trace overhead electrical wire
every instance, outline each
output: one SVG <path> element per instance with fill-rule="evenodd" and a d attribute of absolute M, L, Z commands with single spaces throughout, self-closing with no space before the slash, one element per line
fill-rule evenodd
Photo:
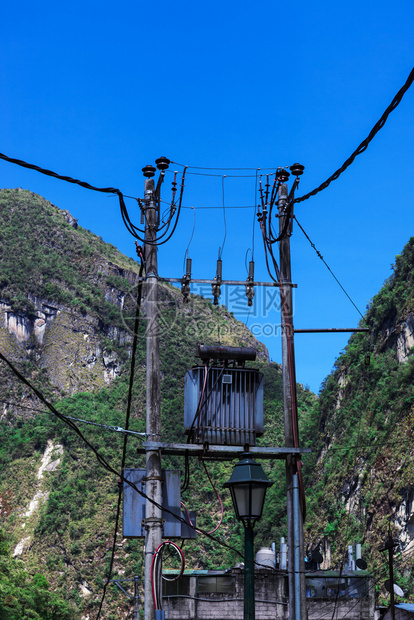
<path fill-rule="evenodd" d="M 0 361 L 2 359 L 19 380 L 32 390 L 43 404 L 62 421 L 66 424 L 77 434 L 87 447 L 91 449 L 100 465 L 110 473 L 114 475 L 137 492 L 141 496 L 152 503 L 159 509 L 171 515 L 180 522 L 188 526 L 187 520 L 176 514 L 172 511 L 158 503 L 151 498 L 142 491 L 131 481 L 125 478 L 123 474 L 112 467 L 109 463 L 90 442 L 86 438 L 73 422 L 69 420 L 59 412 L 56 409 L 30 381 L 22 375 L 18 369 L 0 351 Z M 198 528 L 201 534 L 209 538 L 216 543 L 238 555 L 243 560 L 245 555 L 224 541 L 210 534 L 201 528 Z"/>
<path fill-rule="evenodd" d="M 327 188 L 331 182 L 339 178 L 340 175 L 352 164 L 356 157 L 365 151 L 368 147 L 370 143 L 378 132 L 385 124 L 391 112 L 397 108 L 403 97 L 414 81 L 414 67 L 410 73 L 405 83 L 395 96 L 380 118 L 371 130 L 368 135 L 342 165 L 339 169 L 330 176 L 326 181 L 310 192 L 300 197 L 294 199 L 297 204 L 306 200 Z"/>
<path fill-rule="evenodd" d="M 141 301 L 142 301 L 142 277 L 144 269 L 143 253 L 141 248 L 137 245 L 137 252 L 141 262 L 139 274 L 139 282 L 137 290 L 137 295 L 134 324 L 134 334 L 132 346 L 130 374 L 128 389 L 127 403 L 125 425 L 126 430 L 128 430 L 130 421 L 132 402 L 132 393 L 134 381 L 136 358 Z M 115 554 L 122 496 L 122 487 L 120 483 L 119 488 L 114 531 L 110 562 L 107 580 L 104 586 L 97 617 L 97 620 L 99 620 L 104 600 L 106 595 L 106 591 L 111 579 Z M 124 434 L 124 438 L 121 465 L 121 471 L 123 475 L 126 459 L 126 453 L 128 438 L 128 434 Z"/>
<path fill-rule="evenodd" d="M 206 474 L 214 492 L 218 500 L 220 505 L 221 515 L 218 523 L 213 529 L 208 532 L 208 534 L 212 534 L 219 529 L 222 523 L 224 514 L 224 510 L 223 503 L 221 499 L 220 495 L 207 469 L 205 462 L 203 458 L 200 459 L 202 463 Z M 186 504 L 183 502 L 181 502 L 182 507 L 183 507 L 186 514 L 189 522 L 192 527 L 198 532 L 198 530 L 191 520 Z"/>
<path fill-rule="evenodd" d="M 249 171 L 270 170 L 274 170 L 274 167 L 265 168 L 253 167 L 207 167 L 187 165 L 186 167 L 188 168 L 201 170 L 230 171 Z M 171 161 L 171 163 L 181 167 L 185 165 L 177 162 Z"/>
<path fill-rule="evenodd" d="M 309 242 L 311 246 L 315 251 L 317 255 L 321 260 L 324 264 L 333 277 L 361 317 L 364 322 L 365 320 L 364 315 L 363 315 L 350 296 L 332 270 L 327 263 L 320 252 L 310 238 L 304 229 L 299 222 L 296 216 L 293 216 L 296 222 L 303 233 Z"/>
<path fill-rule="evenodd" d="M 184 167 L 178 205 L 172 201 L 170 207 L 170 216 L 164 226 L 166 230 L 158 239 L 150 241 L 145 239 L 145 230 L 140 228 L 131 222 L 125 203 L 123 194 L 119 189 L 112 187 L 96 187 L 84 181 L 68 176 L 62 175 L 50 170 L 27 162 L 22 160 L 10 157 L 0 152 L 0 159 L 40 173 L 69 183 L 78 185 L 83 188 L 103 193 L 114 194 L 118 196 L 121 214 L 124 224 L 131 235 L 140 241 L 152 245 L 161 245 L 167 242 L 174 233 L 177 225 L 181 210 L 185 176 L 186 172 L 186 167 Z M 176 214 L 174 226 L 170 234 L 168 232 L 171 223 L 174 217 Z M 136 199 L 141 204 L 143 201 Z M 167 238 L 163 239 L 167 234 Z"/>
<path fill-rule="evenodd" d="M 151 565 L 151 584 L 155 610 L 162 610 L 162 579 L 170 582 L 179 580 L 183 575 L 185 567 L 185 560 L 184 555 L 180 547 L 172 541 L 168 540 L 164 541 L 158 546 L 153 555 Z M 162 573 L 162 562 L 164 550 L 170 547 L 177 553 L 180 559 L 180 569 L 177 575 L 169 577 Z"/>
<path fill-rule="evenodd" d="M 333 173 L 326 181 L 310 192 L 300 197 L 295 198 L 296 203 L 302 202 L 317 194 L 325 189 L 335 180 L 352 164 L 356 157 L 365 151 L 375 136 L 385 124 L 391 112 L 395 110 L 401 102 L 405 94 L 411 86 L 414 80 L 414 67 L 410 73 L 404 85 L 399 90 L 391 102 L 367 136 L 354 151 L 345 161 L 340 168 Z M 232 171 L 246 171 L 251 170 L 256 172 L 262 170 L 271 170 L 274 168 L 227 168 L 192 166 L 188 165 L 187 167 L 195 170 Z M 201 174 L 205 176 L 222 176 L 204 173 L 189 172 L 189 174 Z M 256 175 L 226 175 L 229 176 L 249 176 L 253 177 Z M 184 166 L 176 162 L 172 162 L 179 166 Z"/>
<path fill-rule="evenodd" d="M 131 435 L 138 436 L 147 437 L 147 433 L 134 431 L 117 426 L 113 426 L 99 423 L 89 420 L 86 420 L 65 415 L 66 414 L 61 413 L 62 417 L 69 420 L 95 426 L 107 430 L 120 433 L 126 433 Z M 0 400 L 0 403 L 14 407 L 26 411 L 32 411 L 40 413 L 51 414 L 49 410 L 35 408 L 4 400 Z"/>

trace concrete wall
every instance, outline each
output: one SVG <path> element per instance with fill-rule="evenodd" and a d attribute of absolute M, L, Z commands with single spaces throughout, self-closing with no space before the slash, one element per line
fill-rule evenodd
<path fill-rule="evenodd" d="M 163 606 L 166 620 L 239 620 L 243 618 L 244 600 L 244 577 L 242 569 L 234 568 L 226 572 L 212 571 L 193 572 L 184 577 L 188 580 L 180 595 L 163 596 Z M 367 581 L 366 596 L 353 598 L 329 597 L 317 597 L 307 598 L 308 620 L 374 620 L 374 597 L 371 576 L 366 576 Z M 288 579 L 285 571 L 265 570 L 256 570 L 255 575 L 255 608 L 256 620 L 289 620 L 288 591 Z M 224 575 L 234 577 L 234 592 L 200 592 L 202 581 L 208 575 Z"/>

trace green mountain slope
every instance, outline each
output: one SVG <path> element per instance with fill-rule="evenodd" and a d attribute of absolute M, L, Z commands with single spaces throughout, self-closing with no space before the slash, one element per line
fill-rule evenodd
<path fill-rule="evenodd" d="M 56 407 L 58 411 L 72 417 L 103 425 L 124 427 L 128 391 L 133 318 L 137 287 L 138 264 L 78 225 L 68 213 L 57 208 L 40 197 L 24 190 L 1 190 L 0 195 L 0 238 L 3 256 L 0 265 L 0 301 L 1 307 L 0 350 Z M 36 574 L 44 575 L 56 596 L 63 595 L 78 615 L 96 612 L 108 570 L 118 492 L 118 479 L 104 470 L 93 454 L 70 428 L 48 413 L 29 388 L 18 381 L 5 363 L 0 363 L 1 398 L 0 435 L 0 517 L 9 537 L 11 554 L 22 560 L 29 579 Z M 256 346 L 260 355 L 255 365 L 265 376 L 265 434 L 261 441 L 265 445 L 283 445 L 282 377 L 279 365 L 269 362 L 266 349 L 223 307 L 215 307 L 208 301 L 193 295 L 189 304 L 183 304 L 179 289 L 163 285 L 160 292 L 161 324 L 162 436 L 171 441 L 183 441 L 183 391 L 185 371 L 196 363 L 196 346 L 199 342 L 237 346 Z M 191 568 L 226 568 L 241 558 L 236 553 L 243 550 L 243 533 L 236 522 L 229 495 L 224 494 L 224 522 L 216 537 L 231 544 L 232 550 L 202 536 L 185 544 L 186 564 Z M 264 465 L 276 484 L 270 490 L 264 515 L 257 532 L 257 545 L 268 544 L 285 533 L 284 463 L 278 462 Z M 199 462 L 190 462 L 190 486 L 183 498 L 189 509 L 197 509 L 199 527 L 214 529 L 220 510 L 215 495 Z M 131 429 L 145 432 L 145 342 L 144 338 L 145 298 L 142 305 L 133 395 Z M 101 427 L 79 423 L 85 436 L 116 470 L 120 470 L 123 436 Z M 124 541 L 121 534 L 118 538 L 113 577 L 130 578 L 135 574 L 142 576 L 143 544 L 141 540 Z M 130 607 L 127 598 L 114 587 L 108 590 L 105 618 L 126 618 Z M 220 490 L 230 475 L 232 463 L 208 463 L 209 472 Z M 135 452 L 142 440 L 129 439 L 126 467 L 144 467 L 144 459 Z M 302 418 L 308 419 L 316 397 L 298 385 Z M 165 468 L 184 468 L 183 458 L 163 459 Z"/>
<path fill-rule="evenodd" d="M 387 559 L 379 550 L 387 536 L 389 528 L 398 542 L 396 561 L 397 581 L 406 590 L 408 600 L 414 600 L 414 591 L 412 583 L 412 568 L 414 549 L 414 450 L 412 438 L 414 414 L 414 237 L 396 259 L 392 275 L 374 298 L 366 313 L 365 322 L 371 329 L 370 333 L 354 334 L 343 352 L 336 361 L 332 374 L 326 379 L 318 402 L 303 428 L 302 439 L 317 448 L 308 462 L 308 475 L 310 515 L 307 527 L 308 542 L 310 549 L 319 543 L 335 564 L 339 564 L 345 557 L 347 545 L 358 542 L 363 544 L 363 554 L 376 578 L 377 590 L 385 594 L 383 583 L 388 574 Z"/>

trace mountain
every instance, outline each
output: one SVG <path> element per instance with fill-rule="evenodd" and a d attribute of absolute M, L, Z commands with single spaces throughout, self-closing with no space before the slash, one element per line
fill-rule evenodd
<path fill-rule="evenodd" d="M 362 326 L 371 328 L 369 333 L 355 333 L 335 363 L 334 370 L 325 381 L 318 401 L 302 427 L 302 442 L 313 446 L 314 452 L 307 463 L 309 515 L 306 534 L 309 550 L 319 546 L 326 558 L 338 566 L 344 560 L 348 544 L 363 543 L 363 556 L 376 579 L 376 588 L 382 597 L 387 596 L 383 584 L 388 577 L 388 556 L 380 551 L 390 531 L 396 542 L 395 579 L 406 593 L 405 602 L 414 600 L 413 578 L 414 530 L 414 446 L 413 441 L 414 399 L 414 239 L 412 237 L 392 267 L 393 272 L 368 308 Z"/>
<path fill-rule="evenodd" d="M 73 419 L 84 435 L 117 472 L 121 466 L 123 435 L 106 427 L 124 427 L 130 377 L 132 336 L 138 284 L 139 264 L 79 225 L 72 215 L 27 190 L 0 190 L 0 307 L 0 353 L 61 413 Z M 0 360 L 0 518 L 3 529 L 0 538 L 0 566 L 7 579 L 7 591 L 0 586 L 0 617 L 7 619 L 49 618 L 90 618 L 96 614 L 109 568 L 118 495 L 118 478 L 104 469 L 93 452 L 68 425 L 49 413 L 30 387 L 17 378 L 6 362 Z M 265 445 L 284 445 L 281 366 L 269 361 L 266 348 L 224 307 L 216 307 L 208 300 L 192 295 L 188 304 L 183 302 L 179 289 L 162 284 L 159 299 L 161 311 L 161 343 L 162 438 L 171 441 L 183 441 L 183 389 L 185 372 L 196 363 L 196 346 L 199 342 L 220 344 L 257 347 L 259 357 L 254 364 L 264 375 L 265 436 L 260 441 Z M 236 552 L 243 551 L 243 532 L 236 521 L 228 493 L 222 496 L 225 508 L 223 524 L 215 535 L 224 542 L 231 541 L 230 549 L 202 536 L 185 544 L 186 562 L 190 568 L 227 568 L 240 559 Z M 274 462 L 265 465 L 268 475 L 279 482 L 269 490 L 263 520 L 258 523 L 256 545 L 269 544 L 286 533 L 284 463 Z M 191 509 L 197 509 L 199 527 L 214 529 L 220 506 L 199 462 L 190 462 L 190 485 L 183 498 Z M 132 400 L 131 429 L 145 432 L 145 294 L 141 311 Z M 118 534 L 113 578 L 143 577 L 143 540 L 125 540 Z M 104 609 L 106 618 L 126 618 L 131 607 L 128 599 L 114 586 L 108 588 Z M 298 384 L 298 396 L 303 424 L 310 424 L 316 396 Z M 214 461 L 207 466 L 219 489 L 229 477 L 232 464 Z M 142 441 L 136 437 L 128 440 L 126 467 L 144 467 L 144 459 L 135 451 Z M 184 469 L 183 458 L 163 458 L 165 468 Z"/>

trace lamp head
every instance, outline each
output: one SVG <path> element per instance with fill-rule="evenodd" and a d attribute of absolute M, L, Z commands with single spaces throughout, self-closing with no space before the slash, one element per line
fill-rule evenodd
<path fill-rule="evenodd" d="M 243 522 L 244 527 L 253 527 L 256 521 L 261 518 L 263 509 L 266 491 L 273 483 L 267 477 L 261 465 L 255 462 L 250 453 L 243 453 L 239 461 L 235 466 L 229 481 L 224 484 L 224 487 L 229 488 L 231 493 L 234 507 L 237 519 Z"/>

